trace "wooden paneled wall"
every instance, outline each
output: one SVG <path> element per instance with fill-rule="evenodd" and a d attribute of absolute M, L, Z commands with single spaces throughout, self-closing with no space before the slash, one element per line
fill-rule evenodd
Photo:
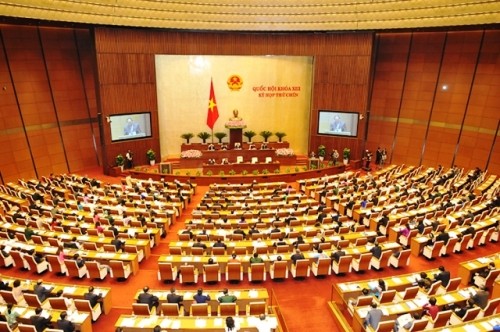
<path fill-rule="evenodd" d="M 89 167 L 99 165 L 99 133 L 96 124 L 96 110 L 93 48 L 89 30 L 10 25 L 0 25 L 0 169 L 3 182 L 14 181 L 19 178 L 32 178 L 53 173 L 73 172 Z"/>
<path fill-rule="evenodd" d="M 321 144 L 341 150 L 345 147 L 351 148 L 353 158 L 360 158 L 364 148 L 387 147 L 391 163 L 434 165 L 489 168 L 490 172 L 500 174 L 499 120 L 500 114 L 500 30 L 435 32 L 361 33 L 203 33 L 111 28 L 80 29 L 11 25 L 0 25 L 0 175 L 3 182 L 61 172 L 74 172 L 89 167 L 103 165 L 105 172 L 114 164 L 115 156 L 129 149 L 134 150 L 137 165 L 146 163 L 145 151 L 150 148 L 159 151 L 158 122 L 154 54 L 257 55 L 277 54 L 314 56 L 313 96 L 311 106 L 309 148 L 312 152 Z M 149 139 L 111 144 L 109 126 L 102 122 L 107 115 L 151 110 L 154 136 Z M 358 138 L 334 138 L 316 134 L 318 109 L 327 109 L 359 112 L 366 116 L 360 123 Z"/>
<path fill-rule="evenodd" d="M 301 55 L 314 56 L 315 65 L 309 149 L 314 151 L 320 143 L 326 145 L 328 149 L 350 147 L 354 157 L 360 153 L 365 128 L 361 124 L 358 138 L 350 139 L 316 135 L 317 127 L 318 109 L 328 109 L 358 112 L 365 112 L 367 105 L 372 47 L 372 33 L 313 33 L 293 34 L 229 33 L 201 33 L 156 31 L 151 30 L 95 28 L 98 76 L 98 90 L 103 118 L 112 114 L 126 113 L 142 110 L 152 111 L 153 137 L 150 139 L 110 144 L 110 126 L 103 126 L 104 146 L 104 160 L 111 166 L 116 155 L 130 149 L 136 152 L 135 161 L 140 164 L 146 162 L 145 151 L 151 147 L 159 152 L 154 59 L 154 54 L 251 55 Z"/>
<path fill-rule="evenodd" d="M 500 30 L 478 30 L 472 31 L 394 33 L 379 33 L 376 38 L 375 68 L 373 88 L 370 106 L 370 117 L 367 147 L 373 150 L 379 146 L 387 148 L 390 162 L 432 166 L 442 165 L 448 167 L 455 165 L 467 168 L 479 167 L 500 174 L 500 155 L 498 126 L 500 122 Z"/>

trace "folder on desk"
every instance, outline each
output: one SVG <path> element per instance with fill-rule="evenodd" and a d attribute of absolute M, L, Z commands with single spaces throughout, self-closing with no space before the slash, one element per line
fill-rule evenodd
<path fill-rule="evenodd" d="M 207 320 L 205 319 L 196 319 L 195 322 L 195 326 L 199 328 L 203 328 L 206 327 L 207 323 Z"/>
<path fill-rule="evenodd" d="M 133 318 L 126 318 L 122 321 L 121 325 L 127 327 L 133 327 L 135 324 L 135 319 Z"/>
<path fill-rule="evenodd" d="M 454 297 L 453 296 L 449 294 L 446 294 L 441 297 L 448 303 L 454 303 L 456 301 Z"/>
<path fill-rule="evenodd" d="M 393 277 L 392 280 L 394 283 L 398 284 L 402 283 L 402 280 L 399 278 Z"/>
<path fill-rule="evenodd" d="M 172 319 L 164 318 L 163 318 L 160 324 L 159 324 L 161 328 L 168 328 L 170 325 L 172 321 L 170 320 Z"/>

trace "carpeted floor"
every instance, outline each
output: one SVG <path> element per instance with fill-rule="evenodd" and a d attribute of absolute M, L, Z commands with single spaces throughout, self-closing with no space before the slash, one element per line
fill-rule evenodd
<path fill-rule="evenodd" d="M 190 286 L 189 289 L 201 287 L 208 289 L 220 289 L 227 287 L 233 289 L 266 287 L 273 298 L 273 304 L 277 303 L 280 307 L 287 326 L 290 332 L 298 332 L 312 330 L 317 332 L 336 331 L 340 330 L 333 320 L 327 303 L 331 298 L 332 284 L 340 282 L 371 279 L 420 271 L 441 265 L 445 265 L 451 272 L 456 277 L 458 264 L 464 261 L 498 252 L 500 248 L 500 244 L 488 244 L 487 246 L 446 258 L 440 258 L 430 262 L 421 257 L 411 257 L 411 265 L 397 270 L 388 267 L 381 271 L 369 271 L 363 274 L 350 273 L 344 276 L 329 276 L 325 278 L 318 279 L 313 276 L 301 281 L 290 278 L 282 282 L 276 282 L 269 280 L 259 284 L 252 284 L 245 280 L 238 284 L 227 285 L 224 281 L 217 285 L 206 285 L 200 280 L 197 285 Z M 189 216 L 192 209 L 200 200 L 207 188 L 203 187 L 198 187 L 196 195 L 186 211 L 176 224 L 172 226 L 166 238 L 161 240 L 159 246 L 154 248 L 151 256 L 140 264 L 140 272 L 124 282 L 118 282 L 113 279 L 108 278 L 104 281 L 75 280 L 64 277 L 58 277 L 49 272 L 42 276 L 44 280 L 63 283 L 70 283 L 112 287 L 112 302 L 113 308 L 109 314 L 101 317 L 93 326 L 93 331 L 104 332 L 114 331 L 114 324 L 120 314 L 131 313 L 131 306 L 135 292 L 147 284 L 151 289 L 169 289 L 173 285 L 179 289 L 189 288 L 181 285 L 177 282 L 171 285 L 159 282 L 157 278 L 157 262 L 158 256 L 168 252 L 168 242 L 177 240 L 177 230 L 183 228 L 184 222 Z M 106 182 L 119 183 L 121 179 L 103 176 L 99 169 L 92 169 L 79 173 L 101 179 Z M 33 273 L 22 273 L 13 268 L 0 270 L 3 274 L 36 280 L 41 277 Z"/>

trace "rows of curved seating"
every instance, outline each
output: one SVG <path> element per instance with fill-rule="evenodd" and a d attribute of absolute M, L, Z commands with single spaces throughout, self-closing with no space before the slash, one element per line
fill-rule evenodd
<path fill-rule="evenodd" d="M 441 285 L 441 281 L 434 281 L 428 289 L 417 286 L 417 281 L 422 278 L 420 273 L 403 274 L 380 279 L 380 281 L 366 280 L 334 284 L 333 288 L 337 303 L 342 307 L 347 307 L 349 312 L 353 317 L 353 323 L 355 328 L 363 327 L 363 320 L 373 303 L 377 303 L 385 314 L 377 328 L 368 327 L 366 331 L 392 331 L 395 325 L 394 317 L 400 317 L 405 314 L 422 311 L 422 305 L 426 303 L 430 296 L 436 297 L 439 308 L 444 308 L 435 319 L 425 316 L 420 319 L 415 319 L 410 326 L 406 328 L 400 327 L 400 331 L 421 331 L 425 329 L 431 329 L 455 326 L 486 317 L 494 318 L 500 302 L 500 298 L 491 297 L 484 308 L 478 307 L 468 310 L 464 317 L 460 317 L 451 310 L 447 309 L 449 305 L 462 305 L 478 288 L 464 287 L 459 289 L 462 279 L 461 277 L 451 278 L 446 286 Z M 435 270 L 422 271 L 423 276 L 432 277 L 441 271 Z M 384 284 L 386 289 L 377 294 L 372 291 L 377 289 L 380 282 Z M 366 296 L 362 292 L 363 288 L 370 292 Z M 496 255 L 486 259 L 490 261 L 495 259 Z"/>

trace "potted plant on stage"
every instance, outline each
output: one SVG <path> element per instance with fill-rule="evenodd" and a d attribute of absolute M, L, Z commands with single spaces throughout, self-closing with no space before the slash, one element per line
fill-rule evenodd
<path fill-rule="evenodd" d="M 272 132 L 268 131 L 261 131 L 260 134 L 261 138 L 262 136 L 264 140 L 264 142 L 268 142 L 268 140 L 273 134 Z"/>
<path fill-rule="evenodd" d="M 252 138 L 257 134 L 253 131 L 245 131 L 243 134 L 244 136 L 248 138 L 248 142 L 251 142 Z"/>
<path fill-rule="evenodd" d="M 350 152 L 351 152 L 349 148 L 344 148 L 343 153 L 343 161 L 344 165 L 345 165 L 349 164 L 350 156 Z"/>
<path fill-rule="evenodd" d="M 151 165 L 155 165 L 155 163 L 156 155 L 154 150 L 150 148 L 146 153 L 147 159 L 149 160 L 150 164 Z"/>
<path fill-rule="evenodd" d="M 325 156 L 326 156 L 326 147 L 324 145 L 320 145 L 319 147 L 318 145 L 318 158 L 321 160 L 319 161 L 323 161 Z"/>
<path fill-rule="evenodd" d="M 205 143 L 206 145 L 206 140 L 211 137 L 211 134 L 207 132 L 201 132 L 197 134 L 197 137 L 201 139 L 202 139 L 204 145 Z"/>
<path fill-rule="evenodd" d="M 123 172 L 123 171 L 125 160 L 124 156 L 122 154 L 118 154 L 115 158 L 115 162 L 118 167 L 120 167 L 121 171 Z"/>
<path fill-rule="evenodd" d="M 222 143 L 222 139 L 226 137 L 228 135 L 224 132 L 218 132 L 214 133 L 214 136 L 218 139 L 220 144 Z"/>
<path fill-rule="evenodd" d="M 284 136 L 285 138 L 286 134 L 287 133 L 281 132 L 277 132 L 274 134 L 277 138 L 278 136 L 278 142 L 281 143 Z"/>
<path fill-rule="evenodd" d="M 195 136 L 191 133 L 185 133 L 181 135 L 181 139 L 182 138 L 186 140 L 186 144 L 189 144 L 190 143 L 190 139 L 194 137 Z"/>

